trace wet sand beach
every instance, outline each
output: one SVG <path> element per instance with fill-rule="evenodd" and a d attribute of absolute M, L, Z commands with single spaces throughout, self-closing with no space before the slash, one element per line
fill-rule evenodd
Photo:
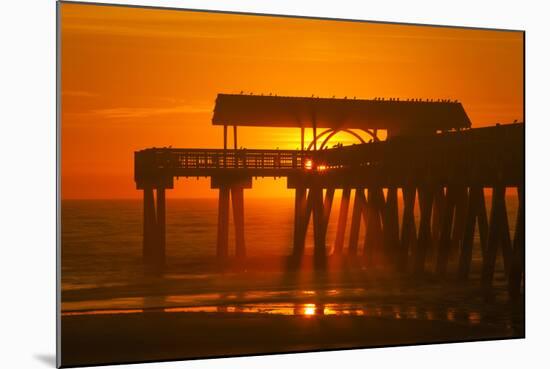
<path fill-rule="evenodd" d="M 65 366 L 158 360 L 173 360 L 238 355 L 293 352 L 345 348 L 376 347 L 380 346 L 461 341 L 516 337 L 503 327 L 439 321 L 382 318 L 361 316 L 294 316 L 236 313 L 188 313 L 146 312 L 140 313 L 96 315 L 66 316 L 62 317 L 62 342 L 63 362 Z"/>
<path fill-rule="evenodd" d="M 306 266 L 299 271 L 279 271 L 267 268 L 206 274 L 199 278 L 162 278 L 150 280 L 148 284 L 133 287 L 123 286 L 124 293 L 116 286 L 65 292 L 62 317 L 62 359 L 64 366 L 182 359 L 334 349 L 357 348 L 524 337 L 524 314 L 522 301 L 512 301 L 508 298 L 502 276 L 497 276 L 495 286 L 488 295 L 481 292 L 478 279 L 462 286 L 452 282 L 437 283 L 427 274 L 423 281 L 411 281 L 407 276 L 395 277 L 383 272 L 368 272 L 359 267 L 342 269 L 334 267 L 335 259 L 330 259 L 326 273 L 315 272 Z"/>

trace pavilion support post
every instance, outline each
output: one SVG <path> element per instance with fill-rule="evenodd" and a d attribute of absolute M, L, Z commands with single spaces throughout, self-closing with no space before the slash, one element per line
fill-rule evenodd
<path fill-rule="evenodd" d="M 365 199 L 364 188 L 356 188 L 355 191 L 354 203 L 352 213 L 352 214 L 349 243 L 348 250 L 349 255 L 357 255 L 358 243 L 360 227 L 363 210 L 366 201 Z"/>
<path fill-rule="evenodd" d="M 229 217 L 229 203 L 230 191 L 229 187 L 224 185 L 219 187 L 218 219 L 217 240 L 217 256 L 219 260 L 223 260 L 227 258 L 229 253 L 228 250 Z"/>
<path fill-rule="evenodd" d="M 334 247 L 334 254 L 342 254 L 344 243 L 345 233 L 347 222 L 351 190 L 351 189 L 347 187 L 342 190 L 342 197 L 340 205 L 340 209 L 338 217 L 337 229 Z"/>
<path fill-rule="evenodd" d="M 224 125 L 223 128 L 223 146 L 224 150 L 227 150 L 227 125 Z"/>
<path fill-rule="evenodd" d="M 524 277 L 525 249 L 525 209 L 523 187 L 518 187 L 518 207 L 515 231 L 513 245 L 512 255 L 508 280 L 508 286 L 509 294 L 512 299 L 518 299 L 521 295 L 521 285 Z"/>
<path fill-rule="evenodd" d="M 313 139 L 313 143 L 314 151 L 318 150 L 317 149 L 317 125 L 315 113 L 313 113 L 312 118 Z"/>
<path fill-rule="evenodd" d="M 301 142 L 301 151 L 304 151 L 305 135 L 305 128 L 303 127 L 300 128 Z"/>
<path fill-rule="evenodd" d="M 483 201 L 483 188 L 475 186 L 470 188 L 468 196 L 467 208 L 465 225 L 461 250 L 460 252 L 458 270 L 458 280 L 463 281 L 467 280 L 470 271 L 471 265 L 476 219 L 478 218 L 481 208 L 481 203 Z"/>
<path fill-rule="evenodd" d="M 246 257 L 245 239 L 244 224 L 244 191 L 243 187 L 237 186 L 231 187 L 231 196 L 233 212 L 233 216 L 235 229 L 236 255 L 237 259 L 242 259 Z"/>
<path fill-rule="evenodd" d="M 442 217 L 440 226 L 441 226 L 438 239 L 437 257 L 436 266 L 436 273 L 443 278 L 446 274 L 450 250 L 451 238 L 451 233 L 453 222 L 453 217 L 457 199 L 457 191 L 456 187 L 450 186 L 447 189 L 442 210 Z"/>
<path fill-rule="evenodd" d="M 427 250 L 431 248 L 432 244 L 430 224 L 431 224 L 431 220 L 433 199 L 433 188 L 429 185 L 425 185 L 419 188 L 420 221 L 418 239 L 415 251 L 413 271 L 414 270 L 415 274 L 420 274 L 424 273 L 425 267 L 426 254 Z"/>
<path fill-rule="evenodd" d="M 146 186 L 143 191 L 143 242 L 143 258 L 146 272 L 149 272 L 154 264 L 154 256 L 153 252 L 156 241 L 156 219 L 155 208 L 154 191 L 152 186 Z"/>
<path fill-rule="evenodd" d="M 238 148 L 237 143 L 237 127 L 235 124 L 233 127 L 233 132 L 234 146 L 235 151 Z"/>
<path fill-rule="evenodd" d="M 166 212 L 165 187 L 159 187 L 156 191 L 157 209 L 156 210 L 157 227 L 156 231 L 157 235 L 157 243 L 154 247 L 154 260 L 155 268 L 158 272 L 162 272 L 165 266 L 166 252 Z"/>
<path fill-rule="evenodd" d="M 223 146 L 224 150 L 223 155 L 223 167 L 225 168 L 227 165 L 227 152 L 226 154 L 227 146 L 227 125 L 224 125 L 223 128 Z"/>
<path fill-rule="evenodd" d="M 403 209 L 401 233 L 401 238 L 399 255 L 399 270 L 403 272 L 407 270 L 408 264 L 408 256 L 410 251 L 416 240 L 416 228 L 414 215 L 414 211 L 416 195 L 416 188 L 413 186 L 407 185 L 402 188 L 404 208 Z"/>

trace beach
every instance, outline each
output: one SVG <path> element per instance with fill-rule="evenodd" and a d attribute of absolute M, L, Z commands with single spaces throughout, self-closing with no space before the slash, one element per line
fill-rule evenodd
<path fill-rule="evenodd" d="M 525 337 L 523 300 L 512 301 L 508 296 L 502 262 L 498 259 L 493 286 L 489 291 L 482 290 L 480 281 L 481 257 L 477 238 L 469 282 L 456 283 L 456 264 L 450 263 L 448 278 L 434 276 L 431 266 L 421 276 L 395 272 L 392 268 L 367 266 L 362 255 L 328 255 L 325 270 L 315 270 L 310 246 L 301 260 L 289 258 L 292 220 L 292 203 L 270 201 L 271 212 L 278 215 L 282 226 L 270 229 L 261 215 L 265 201 L 249 203 L 250 230 L 249 257 L 240 261 L 231 256 L 223 264 L 216 259 L 213 249 L 215 202 L 197 200 L 171 203 L 167 243 L 168 258 L 164 274 L 146 275 L 141 258 L 140 228 L 141 214 L 140 202 L 132 201 L 64 202 L 61 340 L 63 366 L 167 360 L 352 348 Z M 333 240 L 333 225 L 329 225 L 329 246 Z"/>
<path fill-rule="evenodd" d="M 186 313 L 147 312 L 141 313 L 71 316 L 62 317 L 62 349 L 64 366 L 159 360 L 171 360 L 257 354 L 295 352 L 319 350 L 449 342 L 519 337 L 512 335 L 501 327 L 480 326 L 442 321 L 425 321 L 357 316 L 291 316 L 264 314 L 228 313 Z"/>
<path fill-rule="evenodd" d="M 307 267 L 300 271 L 252 270 L 238 272 L 234 270 L 185 281 L 156 279 L 158 284 L 121 289 L 114 286 L 66 295 L 62 317 L 62 361 L 64 366 L 159 360 L 172 360 L 257 354 L 299 352 L 315 350 L 358 348 L 525 337 L 523 301 L 509 301 L 502 276 L 496 279 L 496 284 L 489 295 L 483 294 L 477 280 L 463 286 L 452 282 L 436 283 L 427 274 L 423 281 L 412 281 L 406 276 L 399 278 L 380 271 L 375 272 L 347 268 L 346 274 L 336 268 L 321 274 Z M 328 268 L 335 268 L 332 258 Z"/>

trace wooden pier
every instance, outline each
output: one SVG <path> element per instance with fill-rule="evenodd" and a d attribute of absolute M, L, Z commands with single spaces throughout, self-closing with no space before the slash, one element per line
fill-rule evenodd
<path fill-rule="evenodd" d="M 429 271 L 443 278 L 453 276 L 462 282 L 469 278 L 476 225 L 481 242 L 482 268 L 482 286 L 491 287 L 497 255 L 502 254 L 511 297 L 520 296 L 524 275 L 524 221 L 524 125 L 520 123 L 472 129 L 463 109 L 455 103 L 355 100 L 270 98 L 262 99 L 258 96 L 222 95 L 217 102 L 214 124 L 220 119 L 237 120 L 245 125 L 265 125 L 265 116 L 272 116 L 275 126 L 299 126 L 302 139 L 301 150 L 265 150 L 237 149 L 237 128 L 234 124 L 234 149 L 227 148 L 227 125 L 224 125 L 224 149 L 190 149 L 150 148 L 135 153 L 135 181 L 144 198 L 143 247 L 144 259 L 152 272 L 162 271 L 165 260 L 165 191 L 172 188 L 175 177 L 210 177 L 212 187 L 219 190 L 217 254 L 220 261 L 229 257 L 228 233 L 231 201 L 235 228 L 235 258 L 245 258 L 244 189 L 251 188 L 254 177 L 286 177 L 288 188 L 295 190 L 293 256 L 303 256 L 309 223 L 313 228 L 315 265 L 322 268 L 327 256 L 326 233 L 335 196 L 341 196 L 333 254 L 363 258 L 368 267 L 388 266 L 397 272 L 421 275 Z M 325 148 L 328 136 L 335 132 L 359 128 L 372 136 L 371 142 L 335 148 Z M 508 190 L 517 193 L 518 205 L 515 233 L 511 236 L 505 197 Z M 310 112 L 309 127 L 313 129 L 315 140 L 307 150 L 304 143 L 304 111 Z M 256 103 L 248 116 L 239 109 L 250 97 Z M 376 129 L 386 129 L 389 137 L 384 141 L 377 139 Z M 351 209 L 349 244 L 343 244 Z M 415 202 L 421 210 L 418 227 L 414 215 Z M 486 208 L 485 193 L 491 191 L 490 212 Z M 398 209 L 399 192 L 402 196 L 403 210 Z M 289 116 L 297 117 L 299 123 L 288 123 Z M 364 239 L 359 239 L 361 226 L 365 228 Z M 320 134 L 315 133 L 318 127 L 328 128 Z M 376 119 L 364 119 L 366 112 Z"/>

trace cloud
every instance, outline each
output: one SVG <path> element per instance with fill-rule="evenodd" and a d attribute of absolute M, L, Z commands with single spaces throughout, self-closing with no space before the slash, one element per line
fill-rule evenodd
<path fill-rule="evenodd" d="M 118 119 L 141 118 L 152 117 L 161 115 L 182 114 L 190 114 L 211 113 L 212 109 L 209 107 L 197 105 L 178 105 L 180 106 L 160 107 L 124 107 L 112 108 L 98 109 L 91 111 L 95 114 L 107 119 Z"/>

